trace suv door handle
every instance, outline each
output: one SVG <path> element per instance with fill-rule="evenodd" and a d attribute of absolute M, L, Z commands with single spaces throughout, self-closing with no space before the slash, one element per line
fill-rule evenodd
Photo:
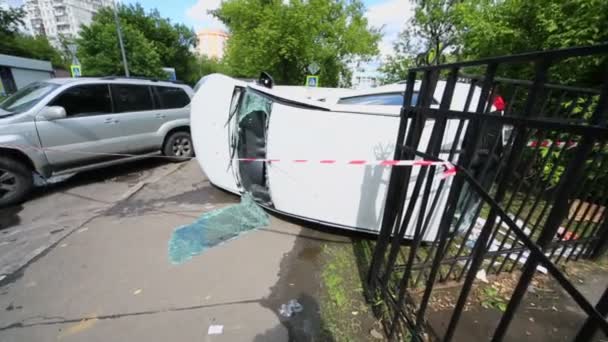
<path fill-rule="evenodd" d="M 119 120 L 112 118 L 106 118 L 104 122 L 104 123 L 109 124 L 114 124 L 119 123 Z"/>
<path fill-rule="evenodd" d="M 163 119 L 167 116 L 166 115 L 159 113 L 158 113 L 154 116 L 159 119 Z"/>

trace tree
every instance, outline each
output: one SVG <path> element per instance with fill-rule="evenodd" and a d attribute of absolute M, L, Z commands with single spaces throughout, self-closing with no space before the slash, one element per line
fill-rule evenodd
<path fill-rule="evenodd" d="M 423 65 L 440 64 L 446 61 L 445 53 L 457 45 L 459 36 L 456 25 L 459 19 L 458 14 L 456 9 L 459 2 L 454 0 L 418 0 L 415 15 L 412 21 L 412 36 L 422 41 L 423 51 L 417 57 L 417 65 Z"/>
<path fill-rule="evenodd" d="M 406 27 L 400 34 L 394 45 L 394 55 L 386 57 L 384 63 L 379 69 L 384 75 L 384 83 L 390 83 L 405 79 L 409 68 L 414 66 L 438 64 L 445 63 L 448 59 L 452 59 L 459 42 L 458 24 L 460 19 L 460 14 L 456 1 L 452 0 L 416 0 L 415 15 L 406 23 Z"/>
<path fill-rule="evenodd" d="M 166 78 L 166 73 L 162 72 L 162 67 L 174 67 L 178 78 L 189 83 L 195 83 L 196 59 L 191 50 L 196 45 L 196 36 L 192 30 L 180 24 L 171 24 L 170 20 L 161 17 L 157 10 L 146 13 L 139 3 L 134 5 L 120 5 L 118 9 L 129 70 L 134 75 L 151 77 Z M 112 8 L 105 8 L 98 12 L 90 25 L 81 27 L 80 34 L 81 38 L 77 40 L 78 48 L 78 56 L 82 64 L 85 75 L 119 75 L 124 74 Z"/>
<path fill-rule="evenodd" d="M 214 73 L 218 73 L 229 74 L 227 67 L 222 61 L 215 58 L 210 58 L 206 56 L 202 56 L 196 60 L 196 64 L 197 62 L 196 78 L 199 79 L 204 76 Z"/>
<path fill-rule="evenodd" d="M 161 17 L 159 12 L 155 9 L 147 13 L 139 3 L 133 5 L 120 7 L 120 18 L 139 30 L 153 45 L 159 55 L 161 63 L 163 67 L 172 67 L 176 69 L 177 78 L 189 83 L 195 83 L 199 79 L 194 77 L 196 70 L 196 57 L 192 51 L 197 44 L 197 37 L 193 30 L 182 24 L 172 24 L 170 19 Z"/>
<path fill-rule="evenodd" d="M 6 10 L 1 8 L 0 9 L 0 34 L 5 35 L 13 35 L 18 33 L 20 27 L 24 25 L 25 10 L 22 8 L 10 8 Z"/>
<path fill-rule="evenodd" d="M 99 12 L 90 26 L 82 26 L 80 33 L 80 37 L 77 41 L 78 47 L 77 54 L 82 65 L 83 75 L 88 76 L 123 75 L 124 71 L 114 21 L 104 20 L 102 16 L 112 15 L 109 9 L 104 9 Z M 141 76 L 163 78 L 167 76 L 163 71 L 159 55 L 155 47 L 141 32 L 125 21 L 121 19 L 121 26 L 125 50 L 130 73 L 135 76 Z"/>
<path fill-rule="evenodd" d="M 20 28 L 24 25 L 23 18 L 26 12 L 21 8 L 11 8 L 7 10 L 0 9 L 0 53 L 5 54 L 29 58 L 51 61 L 52 65 L 56 67 L 65 67 L 66 62 L 62 55 L 52 46 L 44 36 L 33 37 L 20 32 Z"/>
<path fill-rule="evenodd" d="M 384 61 L 378 70 L 383 74 L 382 82 L 386 84 L 398 82 L 407 79 L 408 69 L 415 66 L 416 56 L 420 50 L 420 47 L 414 47 L 416 40 L 412 39 L 410 30 L 404 30 L 399 35 L 397 41 L 395 41 L 393 45 L 394 55 L 386 56 Z"/>
<path fill-rule="evenodd" d="M 227 43 L 225 55 L 226 63 L 233 75 L 244 77 L 257 77 L 261 71 L 269 72 L 279 84 L 303 85 L 308 65 L 314 62 L 320 66 L 320 81 L 323 86 L 336 86 L 341 78 L 347 77 L 348 73 L 347 63 L 355 58 L 360 59 L 368 58 L 377 53 L 377 45 L 380 35 L 378 31 L 369 27 L 365 17 L 363 4 L 358 0 L 255 0 L 225 0 L 213 14 L 229 28 L 231 36 Z"/>
<path fill-rule="evenodd" d="M 457 5 L 459 21 L 458 28 L 462 45 L 462 57 L 469 59 L 575 46 L 598 44 L 608 41 L 608 2 L 604 0 L 506 0 L 499 2 L 488 0 L 470 0 Z M 561 62 L 551 73 L 554 82 L 565 83 L 575 83 L 589 86 L 600 83 L 606 60 L 596 57 Z M 517 68 L 502 71 L 507 77 L 526 78 L 525 70 Z"/>

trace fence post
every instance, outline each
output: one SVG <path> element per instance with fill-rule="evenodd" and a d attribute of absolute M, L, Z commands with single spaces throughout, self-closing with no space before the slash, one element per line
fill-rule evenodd
<path fill-rule="evenodd" d="M 579 331 L 574 341 L 591 341 L 598 330 L 598 326 L 595 320 L 590 316 L 585 322 L 583 326 Z M 596 308 L 602 315 L 606 316 L 608 313 L 608 288 L 607 288 L 598 302 Z"/>
<path fill-rule="evenodd" d="M 405 196 L 404 185 L 407 186 L 407 172 L 402 168 L 392 168 L 386 198 L 385 207 L 378 239 L 373 254 L 367 279 L 369 291 L 374 292 L 376 283 L 391 235 L 393 231 L 399 205 L 399 199 Z M 403 146 L 405 138 L 405 134 L 408 129 L 408 113 L 405 106 L 412 105 L 412 101 L 416 77 L 416 72 L 411 71 L 408 73 L 406 91 L 402 107 L 400 121 L 393 160 L 401 159 L 403 152 Z"/>
<path fill-rule="evenodd" d="M 589 257 L 593 260 L 597 260 L 604 256 L 608 250 L 608 212 L 604 216 L 604 220 L 602 226 L 600 230 L 599 236 L 591 249 Z"/>

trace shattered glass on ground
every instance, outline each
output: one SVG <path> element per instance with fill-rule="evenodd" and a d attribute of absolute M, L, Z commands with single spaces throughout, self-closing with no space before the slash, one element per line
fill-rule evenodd
<path fill-rule="evenodd" d="M 168 247 L 169 260 L 174 264 L 180 264 L 203 252 L 207 249 L 234 238 L 243 233 L 251 230 L 269 225 L 269 216 L 263 209 L 256 204 L 250 194 L 247 193 L 242 196 L 239 204 L 233 205 L 205 213 L 199 217 L 196 221 L 188 225 L 178 227 L 172 234 Z"/>

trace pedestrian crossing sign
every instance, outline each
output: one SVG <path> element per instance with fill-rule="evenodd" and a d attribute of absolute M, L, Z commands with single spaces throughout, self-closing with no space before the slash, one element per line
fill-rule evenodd
<path fill-rule="evenodd" d="M 81 72 L 81 66 L 79 65 L 71 65 L 70 68 L 72 77 L 76 78 L 77 77 L 81 77 L 82 73 Z"/>
<path fill-rule="evenodd" d="M 308 75 L 307 77 L 306 75 L 306 86 L 309 87 L 318 87 L 319 80 L 319 76 Z"/>

